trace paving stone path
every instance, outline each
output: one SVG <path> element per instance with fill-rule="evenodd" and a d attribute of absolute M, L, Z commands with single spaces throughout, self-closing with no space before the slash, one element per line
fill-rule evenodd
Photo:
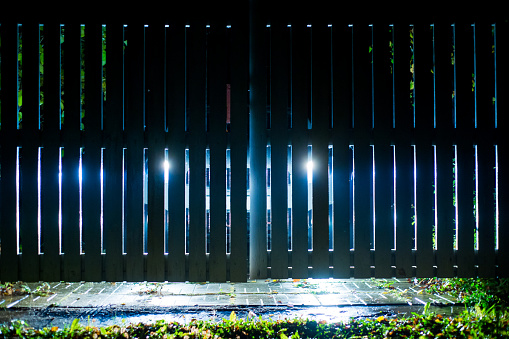
<path fill-rule="evenodd" d="M 242 283 L 177 283 L 119 282 L 115 283 L 105 282 L 79 282 L 75 283 L 57 282 L 51 283 L 43 289 L 41 283 L 26 283 L 32 293 L 18 293 L 0 296 L 0 307 L 5 308 L 88 307 L 120 306 L 137 307 L 221 306 L 296 306 L 300 305 L 313 306 L 335 306 L 422 305 L 429 303 L 433 305 L 457 305 L 458 300 L 449 295 L 434 295 L 425 293 L 423 289 L 406 280 L 362 279 L 335 279 L 317 280 L 312 279 L 298 280 L 288 279 L 284 280 L 255 280 Z"/>

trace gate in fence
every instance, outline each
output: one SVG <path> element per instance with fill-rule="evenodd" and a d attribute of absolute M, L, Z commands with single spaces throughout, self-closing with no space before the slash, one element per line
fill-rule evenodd
<path fill-rule="evenodd" d="M 0 280 L 139 281 L 242 281 L 251 278 L 294 278 L 507 276 L 509 262 L 508 185 L 508 107 L 507 94 L 508 26 L 506 22 L 433 22 L 413 25 L 328 22 L 269 24 L 255 18 L 249 23 L 217 25 L 173 23 L 121 24 L 0 23 L 1 88 L 0 209 Z"/>

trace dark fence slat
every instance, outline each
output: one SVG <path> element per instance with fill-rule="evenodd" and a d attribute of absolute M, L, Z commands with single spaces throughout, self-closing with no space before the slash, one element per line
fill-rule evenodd
<path fill-rule="evenodd" d="M 480 277 L 493 277 L 495 274 L 495 216 L 495 202 L 494 198 L 495 188 L 495 153 L 493 144 L 487 139 L 477 145 L 477 164 L 478 168 L 477 179 L 477 198 L 478 228 L 479 235 L 478 240 L 479 251 L 478 264 L 478 273 Z"/>
<path fill-rule="evenodd" d="M 377 142 L 374 147 L 375 175 L 375 210 L 376 218 L 374 239 L 375 255 L 375 277 L 392 277 L 391 258 L 391 251 L 394 246 L 394 215 L 393 206 L 394 184 L 393 151 L 391 144 L 391 133 L 393 126 L 393 56 L 392 52 L 393 34 L 393 28 L 387 25 L 374 25 L 373 30 L 373 38 L 372 51 L 373 55 L 374 99 L 374 134 Z"/>
<path fill-rule="evenodd" d="M 147 245 L 147 281 L 160 281 L 165 279 L 165 265 L 164 248 L 166 240 L 165 233 L 164 180 L 165 142 L 164 96 L 165 44 L 165 28 L 163 24 L 156 22 L 145 28 L 146 40 L 146 131 L 148 142 L 148 210 Z"/>
<path fill-rule="evenodd" d="M 65 33 L 64 44 L 63 48 L 65 57 L 64 64 L 64 122 L 62 126 L 63 138 L 62 171 L 62 249 L 64 255 L 63 259 L 64 279 L 68 281 L 81 281 L 81 267 L 80 200 L 80 185 L 78 172 L 80 159 L 80 127 L 81 101 L 80 46 L 80 24 L 64 25 Z"/>
<path fill-rule="evenodd" d="M 17 83 L 18 37 L 18 26 L 14 23 L 2 23 L 1 31 L 2 37 L 2 97 L 1 138 L 2 146 L 0 149 L 1 153 L 0 208 L 1 208 L 0 215 L 1 220 L 0 235 L 2 242 L 2 250 L 0 258 L 0 277 L 2 281 L 14 281 L 19 280 L 18 269 L 17 237 L 16 230 L 16 178 L 17 144 L 16 136 L 17 124 L 17 106 L 18 102 Z"/>
<path fill-rule="evenodd" d="M 455 155 L 451 137 L 453 133 L 452 106 L 452 90 L 453 71 L 450 57 L 452 48 L 451 25 L 447 22 L 439 22 L 434 24 L 435 36 L 435 89 L 437 136 L 435 140 L 436 146 L 436 170 L 437 176 L 436 180 L 437 222 L 436 244 L 437 248 L 437 276 L 448 277 L 453 276 L 453 241 L 454 229 L 453 182 L 452 162 Z"/>
<path fill-rule="evenodd" d="M 483 140 L 489 136 L 493 135 L 493 129 L 495 126 L 495 107 L 493 98 L 495 97 L 495 75 L 494 40 L 491 22 L 481 22 L 475 25 L 475 51 L 476 61 L 474 83 L 472 84 L 476 99 L 477 119 L 477 127 L 482 130 L 484 135 L 480 135 Z"/>
<path fill-rule="evenodd" d="M 416 24 L 414 27 L 414 69 L 415 81 L 414 85 L 415 93 L 415 119 L 416 129 L 426 135 L 432 133 L 434 126 L 434 87 L 433 40 L 433 27 L 429 24 Z M 418 135 L 420 140 L 421 134 Z"/>
<path fill-rule="evenodd" d="M 270 137 L 271 147 L 271 199 L 272 227 L 271 260 L 271 278 L 288 278 L 288 162 L 288 100 L 289 94 L 290 28 L 279 24 L 271 26 L 271 118 L 271 133 Z"/>
<path fill-rule="evenodd" d="M 414 239 L 415 235 L 414 226 L 415 218 L 414 214 L 413 193 L 414 182 L 413 169 L 414 150 L 412 146 L 406 145 L 396 145 L 395 150 L 396 174 L 396 261 L 396 277 L 412 277 L 412 267 L 413 263 L 412 256 L 412 250 L 414 246 Z"/>
<path fill-rule="evenodd" d="M 496 39 L 495 46 L 496 50 L 495 54 L 497 71 L 496 90 L 497 128 L 498 144 L 498 206 L 499 230 L 498 239 L 499 243 L 498 256 L 498 266 L 497 275 L 506 277 L 509 276 L 509 208 L 505 207 L 509 205 L 509 177 L 503 174 L 509 170 L 509 143 L 504 132 L 509 128 L 509 116 L 501 112 L 507 112 L 509 103 L 507 97 L 502 93 L 506 93 L 509 89 L 509 84 L 504 80 L 505 74 L 509 73 L 509 66 L 504 62 L 509 56 L 509 47 L 505 42 L 509 37 L 509 23 L 500 21 L 496 23 Z"/>
<path fill-rule="evenodd" d="M 45 74 L 43 87 L 44 95 L 44 101 L 42 133 L 41 168 L 41 231 L 42 241 L 41 248 L 43 253 L 42 270 L 42 279 L 46 281 L 61 281 L 60 273 L 59 206 L 59 178 L 60 144 L 61 84 L 60 60 L 61 53 L 60 36 L 61 28 L 59 24 L 44 25 L 44 52 L 45 56 L 44 69 Z"/>
<path fill-rule="evenodd" d="M 457 23 L 454 28 L 454 54 L 455 80 L 454 97 L 455 105 L 455 118 L 456 126 L 462 138 L 471 136 L 475 125 L 475 108 L 473 84 L 474 64 L 474 37 L 472 25 L 469 23 Z"/>
<path fill-rule="evenodd" d="M 196 23 L 187 28 L 187 83 L 189 87 L 188 97 L 189 131 L 189 166 L 190 170 L 189 189 L 189 213 L 190 217 L 189 232 L 189 281 L 203 281 L 206 276 L 205 245 L 205 142 L 204 134 L 205 130 L 205 83 L 206 79 L 205 58 L 205 26 L 201 23 Z"/>
<path fill-rule="evenodd" d="M 412 79 L 409 65 L 412 57 L 410 46 L 410 26 L 405 24 L 394 25 L 394 74 L 395 118 L 395 144 L 396 198 L 396 261 L 396 277 L 412 277 L 412 249 L 414 245 L 414 210 L 413 206 L 414 169 L 413 164 L 414 157 L 412 143 L 412 135 L 414 131 L 414 113 L 413 106 L 410 100 L 411 83 Z"/>
<path fill-rule="evenodd" d="M 474 93 L 472 85 L 474 70 L 474 37 L 472 25 L 468 23 L 455 23 L 454 34 L 454 50 L 455 84 L 454 96 L 455 106 L 455 121 L 458 132 L 457 153 L 455 174 L 457 179 L 455 183 L 455 189 L 458 218 L 456 222 L 457 234 L 454 235 L 457 249 L 457 275 L 462 276 L 472 276 L 474 272 L 474 238 L 475 226 L 473 196 L 475 189 L 475 177 L 474 166 L 475 156 L 472 137 L 475 125 L 475 110 Z"/>
<path fill-rule="evenodd" d="M 267 278 L 267 251 L 266 238 L 267 216 L 266 161 L 267 143 L 266 128 L 267 80 L 266 76 L 267 56 L 267 45 L 264 39 L 266 24 L 260 17 L 255 17 L 258 13 L 250 13 L 253 17 L 250 21 L 249 44 L 250 51 L 249 60 L 249 153 L 249 246 L 249 269 L 251 278 Z"/>
<path fill-rule="evenodd" d="M 352 169 L 352 161 L 349 146 L 351 142 L 349 135 L 351 128 L 352 106 L 352 29 L 343 23 L 333 23 L 332 32 L 333 76 L 333 195 L 334 199 L 333 208 L 333 223 L 334 227 L 333 278 L 350 278 L 350 262 L 351 212 L 350 189 Z"/>
<path fill-rule="evenodd" d="M 124 209 L 125 213 L 124 232 L 128 236 L 124 239 L 126 258 L 129 263 L 126 268 L 126 276 L 128 281 L 138 281 L 143 279 L 144 275 L 144 254 L 148 249 L 144 246 L 148 245 L 146 241 L 148 232 L 146 224 L 150 219 L 148 208 L 145 204 L 145 192 L 144 184 L 146 165 L 150 160 L 152 149 L 145 150 L 143 133 L 146 121 L 145 110 L 145 92 L 148 88 L 145 84 L 145 68 L 146 64 L 145 55 L 145 27 L 141 24 L 132 24 L 127 26 L 124 39 L 127 43 L 125 54 L 125 87 L 126 92 L 125 127 L 128 136 L 125 144 L 124 169 L 126 177 L 124 184 Z M 158 217 L 153 216 L 156 222 Z"/>
<path fill-rule="evenodd" d="M 457 169 L 456 192 L 456 202 L 458 210 L 457 215 L 457 236 L 456 240 L 457 244 L 457 267 L 458 265 L 457 275 L 463 277 L 468 277 L 474 275 L 474 243 L 475 221 L 473 196 L 475 191 L 475 167 L 474 169 L 475 155 L 474 148 L 472 143 L 466 142 L 458 143 L 456 163 Z"/>
<path fill-rule="evenodd" d="M 494 264 L 495 258 L 495 201 L 494 197 L 495 191 L 495 156 L 493 135 L 495 124 L 495 113 L 493 99 L 495 95 L 495 67 L 494 62 L 492 26 L 487 22 L 475 23 L 476 62 L 475 81 L 476 108 L 478 141 L 477 155 L 478 159 L 478 192 L 479 242 L 479 276 L 492 277 L 496 273 Z"/>
<path fill-rule="evenodd" d="M 422 138 L 420 142 L 416 144 L 416 196 L 415 207 L 417 228 L 416 275 L 418 277 L 429 277 L 433 275 L 434 256 L 433 239 L 435 220 L 435 200 L 434 193 L 435 189 L 434 174 L 434 149 L 431 143 L 431 136 L 426 138 Z"/>
<path fill-rule="evenodd" d="M 369 49 L 372 43 L 371 27 L 363 23 L 353 26 L 353 52 L 355 56 L 353 64 L 354 70 L 353 76 L 354 96 L 354 110 L 353 125 L 355 133 L 354 146 L 354 235 L 354 278 L 366 278 L 371 276 L 370 270 L 371 262 L 370 250 L 372 246 L 371 239 L 373 225 L 372 192 L 372 176 L 373 154 L 371 144 L 372 114 L 372 79 L 371 56 Z"/>
<path fill-rule="evenodd" d="M 124 29 L 123 25 L 106 24 L 106 39 L 107 43 L 106 52 L 106 87 L 107 97 L 104 109 L 104 123 L 103 176 L 103 223 L 105 259 L 104 266 L 106 281 L 123 281 L 122 249 L 122 206 L 123 184 L 122 178 L 123 162 L 123 146 L 122 135 L 124 115 L 124 96 L 123 92 L 124 80 L 123 68 L 124 64 L 123 50 L 124 42 Z M 128 267 L 134 267 L 135 263 L 133 261 Z"/>
<path fill-rule="evenodd" d="M 38 211 L 38 157 L 40 112 L 39 105 L 40 84 L 39 75 L 39 35 L 40 29 L 38 24 L 22 24 L 23 36 L 23 42 L 22 46 L 23 58 L 22 94 L 23 98 L 22 113 L 22 146 L 20 150 L 21 157 L 19 170 L 20 174 L 20 192 L 19 196 L 20 208 L 20 228 L 21 278 L 28 281 L 35 280 L 39 278 L 39 267 L 38 248 L 39 244 L 38 227 L 38 217 L 36 211 Z"/>
<path fill-rule="evenodd" d="M 415 24 L 414 29 L 414 73 L 415 79 L 414 86 L 415 120 L 416 134 L 415 138 L 416 156 L 416 169 L 415 218 L 417 225 L 416 277 L 428 277 L 433 275 L 434 256 L 433 249 L 433 228 L 435 223 L 434 204 L 434 150 L 432 144 L 432 138 L 434 131 L 434 100 L 433 27 L 428 24 Z"/>
<path fill-rule="evenodd" d="M 103 102 L 102 79 L 103 75 L 102 68 L 102 26 L 98 24 L 87 24 L 85 28 L 85 103 L 84 131 L 85 131 L 82 171 L 83 231 L 84 273 L 83 279 L 87 281 L 102 281 L 101 237 L 101 176 L 100 172 L 101 164 L 101 157 L 102 135 L 101 131 Z"/>
<path fill-rule="evenodd" d="M 180 281 L 185 280 L 185 146 L 184 142 L 185 120 L 185 80 L 185 28 L 183 23 L 168 26 L 166 36 L 167 40 L 166 47 L 166 62 L 167 66 L 166 81 L 166 109 L 168 125 L 168 160 L 169 164 L 168 203 L 169 214 L 168 223 L 168 251 L 169 255 L 168 280 L 173 281 Z"/>
<path fill-rule="evenodd" d="M 292 117 L 293 121 L 292 130 L 292 219 L 292 278 L 308 278 L 308 272 L 308 188 L 307 169 L 306 165 L 308 161 L 308 123 L 311 89 L 310 68 L 311 64 L 310 55 L 310 29 L 301 23 L 292 27 Z"/>
<path fill-rule="evenodd" d="M 210 129 L 209 136 L 210 158 L 210 244 L 209 267 L 209 281 L 226 281 L 226 147 L 227 143 L 226 126 L 226 99 L 227 71 L 226 29 L 225 25 L 216 25 L 208 28 L 207 43 L 207 64 L 208 91 L 210 106 Z"/>
<path fill-rule="evenodd" d="M 311 81 L 312 91 L 312 129 L 311 133 L 312 153 L 312 187 L 313 229 L 312 274 L 313 278 L 329 278 L 329 217 L 328 168 L 329 124 L 331 111 L 331 29 L 325 23 L 311 27 L 311 41 L 312 77 Z"/>
<path fill-rule="evenodd" d="M 230 281 L 246 281 L 248 272 L 247 261 L 248 256 L 247 251 L 248 247 L 247 234 L 247 214 L 246 203 L 247 175 L 248 109 L 246 102 L 248 90 L 248 41 L 245 37 L 247 33 L 247 24 L 240 19 L 232 23 L 232 38 L 230 56 L 231 64 L 230 68 L 231 76 L 231 142 L 230 146 L 231 168 L 231 243 L 230 266 Z"/>

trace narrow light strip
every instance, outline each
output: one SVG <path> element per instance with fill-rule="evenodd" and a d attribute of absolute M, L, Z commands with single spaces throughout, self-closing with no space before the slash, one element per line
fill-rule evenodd
<path fill-rule="evenodd" d="M 356 214 L 355 197 L 356 193 L 355 184 L 355 154 L 354 145 L 350 145 L 349 147 L 351 151 L 352 157 L 352 166 L 351 183 L 352 205 L 352 225 L 351 244 L 350 248 L 351 250 L 355 250 L 355 244 L 356 218 L 355 220 Z"/>
<path fill-rule="evenodd" d="M 184 180 L 185 188 L 185 208 L 184 212 L 185 216 L 185 226 L 184 224 L 185 230 L 185 253 L 188 254 L 189 252 L 189 224 L 190 220 L 189 211 L 189 183 L 190 177 L 189 179 L 190 174 L 189 159 L 189 149 L 185 149 L 185 182 Z"/>
<path fill-rule="evenodd" d="M 82 192 L 83 194 L 82 187 L 82 166 L 83 162 L 82 159 L 83 153 L 83 149 L 81 146 L 79 152 L 79 166 L 78 170 L 79 184 L 79 251 L 80 255 L 84 254 L 83 249 L 83 205 Z"/>
<path fill-rule="evenodd" d="M 498 150 L 498 145 L 495 145 L 495 250 L 499 250 L 499 225 L 500 227 L 499 218 L 499 171 Z"/>
<path fill-rule="evenodd" d="M 16 158 L 16 213 L 16 253 L 18 254 L 22 253 L 20 251 L 20 204 L 19 206 L 20 198 L 20 175 L 19 171 L 20 163 L 20 151 L 21 147 L 17 147 Z"/>
<path fill-rule="evenodd" d="M 267 207 L 266 214 L 266 218 L 267 222 L 266 227 L 266 242 L 267 240 L 266 246 L 267 250 L 273 249 L 271 248 L 273 231 L 272 224 L 272 220 L 271 189 L 271 185 L 272 181 L 271 172 L 271 146 L 267 144 L 266 149 L 266 209 Z"/>
<path fill-rule="evenodd" d="M 292 194 L 292 184 L 293 180 L 292 171 L 292 145 L 288 145 L 287 150 L 287 197 L 288 195 L 287 208 L 288 212 L 287 217 L 288 242 L 288 250 L 292 251 L 293 245 L 293 220 L 292 211 L 293 211 L 292 207 L 293 203 Z"/>
<path fill-rule="evenodd" d="M 333 145 L 329 145 L 329 151 L 330 155 L 328 157 L 328 179 L 329 213 L 328 215 L 329 219 L 329 250 L 334 250 L 334 193 L 333 189 L 334 185 L 333 180 L 334 175 L 333 160 Z"/>
<path fill-rule="evenodd" d="M 100 206 L 100 248 L 101 254 L 105 254 L 104 243 L 104 207 L 104 172 L 104 148 L 101 148 L 101 154 L 100 175 L 100 201 L 101 199 Z"/>
<path fill-rule="evenodd" d="M 438 215 L 437 208 L 438 204 L 437 198 L 438 194 L 437 179 L 437 160 L 436 145 L 433 146 L 434 150 L 434 185 L 435 189 L 434 202 L 434 214 L 435 219 L 434 226 L 434 237 L 433 241 L 434 245 L 434 250 L 437 250 L 438 236 Z"/>
<path fill-rule="evenodd" d="M 169 213 L 169 203 L 168 199 L 169 185 L 169 172 L 170 166 L 168 152 L 168 148 L 165 148 L 164 158 L 165 158 L 163 166 L 164 166 L 164 196 L 163 200 L 164 208 L 164 254 L 169 254 L 168 249 L 169 225 L 169 221 L 168 217 Z"/>
<path fill-rule="evenodd" d="M 62 247 L 62 156 L 64 149 L 63 147 L 59 147 L 59 178 L 58 176 L 59 184 L 59 254 L 63 254 Z"/>
<path fill-rule="evenodd" d="M 37 227 L 38 241 L 37 239 L 38 247 L 38 255 L 42 254 L 41 245 L 41 192 L 41 153 L 42 147 L 38 147 L 38 165 L 37 174 L 38 196 L 38 220 Z"/>
<path fill-rule="evenodd" d="M 210 242 L 211 238 L 210 229 L 211 224 L 210 223 L 210 165 L 210 149 L 207 148 L 205 151 L 205 171 L 206 175 L 205 182 L 205 214 L 206 218 L 205 223 L 205 235 L 206 253 L 210 253 Z"/>
<path fill-rule="evenodd" d="M 396 200 L 397 202 L 396 185 L 396 149 L 395 151 L 396 146 L 392 144 L 393 152 L 393 215 L 394 219 L 393 230 L 393 250 L 396 250 L 397 244 L 397 205 Z"/>
<path fill-rule="evenodd" d="M 459 179 L 458 172 L 458 158 L 457 145 L 454 145 L 455 160 L 454 163 L 454 180 L 455 182 L 453 194 L 455 195 L 454 203 L 455 215 L 455 241 L 453 245 L 455 250 L 458 250 L 459 228 L 459 216 L 458 195 L 458 182 L 459 184 L 458 177 Z"/>
<path fill-rule="evenodd" d="M 372 212 L 373 216 L 372 225 L 372 249 L 374 250 L 376 247 L 376 194 L 375 173 L 376 172 L 375 167 L 375 146 L 371 144 L 372 152 L 372 199 L 373 205 Z"/>
<path fill-rule="evenodd" d="M 226 253 L 231 253 L 231 161 L 230 156 L 231 152 L 229 148 L 227 148 L 226 151 L 226 209 L 226 240 L 225 238 L 226 244 L 226 249 L 227 249 Z"/>
<path fill-rule="evenodd" d="M 307 204 L 308 210 L 308 251 L 313 249 L 313 192 L 313 169 L 312 150 L 312 146 L 308 144 L 308 154 L 307 171 L 308 193 L 308 206 Z"/>
<path fill-rule="evenodd" d="M 475 217 L 475 232 L 476 238 L 475 236 L 476 242 L 475 240 L 474 248 L 475 250 L 479 250 L 479 189 L 478 185 L 479 181 L 478 156 L 478 149 L 477 145 L 474 145 L 475 153 L 475 205 L 474 207 L 476 212 Z"/>
<path fill-rule="evenodd" d="M 125 198 L 126 194 L 125 190 L 126 186 L 126 167 L 125 162 L 126 152 L 126 148 L 123 148 L 122 151 L 122 233 L 122 254 L 125 255 L 126 253 L 126 249 L 125 238 L 126 240 L 125 231 L 125 218 L 124 220 L 125 212 Z"/>
<path fill-rule="evenodd" d="M 417 160 L 416 145 L 412 145 L 413 147 L 413 158 L 414 164 L 413 162 L 414 168 L 413 172 L 414 196 L 414 207 L 413 211 L 414 215 L 414 250 L 417 250 L 418 238 L 418 223 L 417 202 L 418 204 L 417 197 Z"/>
<path fill-rule="evenodd" d="M 143 207 L 144 211 L 143 220 L 143 254 L 146 255 L 148 254 L 147 243 L 147 238 L 149 218 L 148 211 L 146 207 L 148 204 L 148 168 L 147 164 L 148 156 L 148 149 L 144 147 L 143 152 Z M 125 162 L 125 157 L 124 160 Z"/>

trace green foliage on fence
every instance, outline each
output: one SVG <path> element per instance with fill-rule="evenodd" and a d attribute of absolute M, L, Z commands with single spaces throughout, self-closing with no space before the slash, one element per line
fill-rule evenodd
<path fill-rule="evenodd" d="M 22 128 L 23 114 L 23 41 L 22 25 L 20 26 L 18 36 L 18 63 L 17 67 L 18 71 L 17 91 L 18 95 L 18 105 L 17 120 L 18 128 Z M 45 54 L 45 33 L 44 26 L 41 24 L 39 35 L 39 67 L 40 89 L 40 100 L 39 104 L 41 115 L 41 126 L 44 126 L 44 98 Z M 83 120 L 85 117 L 85 26 L 82 25 L 80 31 L 80 71 L 81 91 L 80 95 L 81 113 L 80 111 L 81 122 L 80 129 L 84 130 L 85 126 Z M 60 110 L 60 123 L 64 123 L 65 112 L 64 97 L 65 99 L 64 82 L 64 76 L 65 34 L 65 27 L 62 26 L 60 32 L 61 63 L 60 67 L 61 87 Z M 102 85 L 104 100 L 106 100 L 106 78 L 105 74 L 106 62 L 106 27 L 102 26 L 102 64 L 103 68 Z M 0 96 L 0 129 L 1 127 L 1 95 Z M 0 67 L 1 65 L 1 33 L 0 35 Z M 0 94 L 1 94 L 1 70 L 0 72 Z"/>

